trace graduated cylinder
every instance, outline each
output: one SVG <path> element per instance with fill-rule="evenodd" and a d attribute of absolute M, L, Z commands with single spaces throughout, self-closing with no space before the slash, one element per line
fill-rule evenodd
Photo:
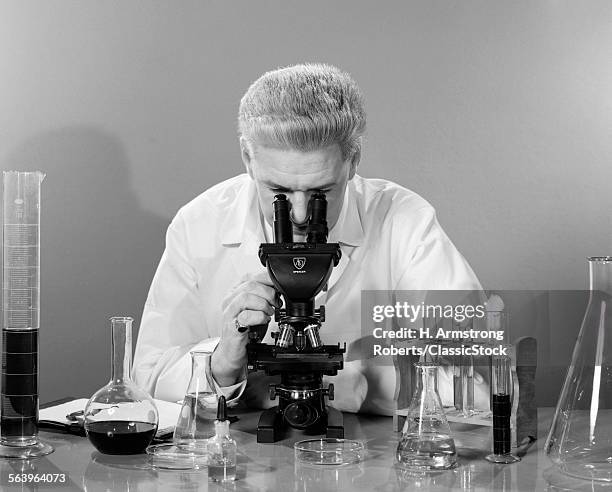
<path fill-rule="evenodd" d="M 37 171 L 31 172 L 8 171 L 3 174 L 3 302 L 1 391 L 0 457 L 25 458 L 47 454 L 52 451 L 51 447 L 38 441 L 38 342 L 40 310 L 40 240 L 41 184 L 45 174 Z"/>

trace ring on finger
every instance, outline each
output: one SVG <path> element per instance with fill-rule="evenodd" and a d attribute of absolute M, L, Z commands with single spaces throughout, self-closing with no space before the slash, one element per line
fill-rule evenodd
<path fill-rule="evenodd" d="M 236 317 L 235 319 L 235 326 L 236 328 L 239 333 L 243 333 L 248 330 L 249 326 L 247 325 L 242 325 Z"/>

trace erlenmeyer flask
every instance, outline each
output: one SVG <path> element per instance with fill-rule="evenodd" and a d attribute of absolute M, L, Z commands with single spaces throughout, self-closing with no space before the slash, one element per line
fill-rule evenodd
<path fill-rule="evenodd" d="M 612 257 L 590 257 L 589 261 L 590 271 L 590 299 L 575 346 L 570 364 L 545 446 L 545 452 L 561 471 L 569 475 L 590 480 L 612 481 L 612 275 Z"/>
<path fill-rule="evenodd" d="M 208 463 L 208 455 L 207 446 L 209 439 L 215 435 L 215 424 L 217 408 L 217 396 L 207 378 L 206 370 L 209 366 L 212 352 L 208 351 L 190 351 L 192 369 L 191 376 L 175 429 L 172 443 L 149 446 L 146 451 L 150 456 L 150 463 L 154 468 L 179 470 L 198 469 L 206 467 Z"/>
<path fill-rule="evenodd" d="M 158 426 L 158 412 L 152 398 L 132 381 L 130 375 L 132 351 L 132 317 L 112 317 L 112 372 L 110 382 L 95 393 L 87 403 L 84 413 L 85 427 L 89 440 L 103 454 L 136 454 L 143 453 L 154 437 Z"/>
<path fill-rule="evenodd" d="M 417 386 L 407 416 L 402 435 L 397 450 L 397 462 L 404 467 L 419 470 L 440 470 L 453 468 L 456 464 L 456 450 L 447 419 L 445 415 L 437 387 L 438 364 L 420 362 L 415 364 L 416 370 Z"/>
<path fill-rule="evenodd" d="M 216 419 L 217 405 L 217 396 L 207 378 L 206 369 L 210 364 L 212 352 L 208 351 L 190 351 L 192 362 L 192 372 L 187 391 L 185 395 L 174 434 L 174 442 L 178 444 L 195 444 L 200 440 L 209 439 L 215 435 L 215 428 L 214 423 Z"/>

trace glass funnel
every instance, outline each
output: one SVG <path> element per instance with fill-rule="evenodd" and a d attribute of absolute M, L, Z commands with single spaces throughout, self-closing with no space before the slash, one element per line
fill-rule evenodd
<path fill-rule="evenodd" d="M 5 171 L 3 175 L 3 275 L 2 371 L 0 414 L 0 457 L 23 459 L 46 455 L 53 451 L 52 447 L 38 439 L 38 413 L 39 409 L 38 374 L 39 323 L 40 315 L 40 238 L 41 184 L 45 175 L 38 171 L 31 172 Z"/>
<path fill-rule="evenodd" d="M 437 387 L 438 364 L 420 362 L 415 364 L 416 369 L 417 385 L 407 416 L 397 450 L 396 458 L 399 465 L 403 467 L 415 470 L 441 470 L 453 468 L 457 465 L 455 444 L 451 434 L 449 425 L 445 415 Z"/>
<path fill-rule="evenodd" d="M 590 270 L 590 298 L 573 353 L 545 446 L 545 452 L 561 471 L 569 475 L 590 480 L 612 481 L 612 275 L 612 257 L 592 257 L 588 259 Z"/>
<path fill-rule="evenodd" d="M 112 330 L 112 372 L 110 382 L 99 390 L 91 397 L 86 406 L 84 416 L 87 435 L 92 444 L 103 454 L 136 454 L 143 453 L 154 437 L 158 426 L 158 412 L 152 398 L 132 381 L 130 376 L 132 351 L 132 317 L 114 317 L 110 319 Z"/>

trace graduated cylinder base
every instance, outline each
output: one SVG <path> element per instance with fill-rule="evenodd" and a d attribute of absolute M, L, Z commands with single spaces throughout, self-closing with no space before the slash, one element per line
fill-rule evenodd
<path fill-rule="evenodd" d="M 28 459 L 48 455 L 54 451 L 53 447 L 41 441 L 36 441 L 35 443 L 24 446 L 0 444 L 0 458 L 19 459 Z"/>
<path fill-rule="evenodd" d="M 486 460 L 492 463 L 499 464 L 508 464 L 518 462 L 522 459 L 510 453 L 506 454 L 495 454 L 493 453 L 486 456 Z"/>

